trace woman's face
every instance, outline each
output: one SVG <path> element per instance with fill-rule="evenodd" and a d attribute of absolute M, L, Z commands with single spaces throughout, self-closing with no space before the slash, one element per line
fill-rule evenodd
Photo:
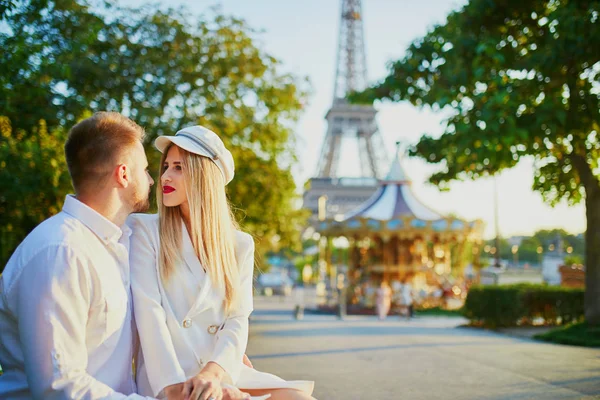
<path fill-rule="evenodd" d="M 171 145 L 167 153 L 167 156 L 162 167 L 161 179 L 161 185 L 163 204 L 167 207 L 172 207 L 184 205 L 187 205 L 187 198 L 185 188 L 183 169 L 183 163 L 180 150 L 176 145 Z"/>

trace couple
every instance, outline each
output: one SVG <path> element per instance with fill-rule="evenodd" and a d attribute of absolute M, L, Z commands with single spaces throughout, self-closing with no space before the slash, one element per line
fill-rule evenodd
<path fill-rule="evenodd" d="M 0 378 L 0 399 L 144 399 L 151 398 L 207 400 L 244 399 L 254 396 L 275 399 L 312 399 L 313 382 L 286 381 L 274 375 L 257 371 L 244 363 L 248 334 L 248 318 L 253 309 L 252 288 L 254 245 L 250 236 L 237 230 L 226 198 L 225 186 L 234 176 L 233 158 L 215 133 L 198 126 L 183 129 L 174 136 L 161 136 L 154 143 L 162 154 L 160 180 L 157 192 L 159 215 L 129 214 L 148 210 L 149 189 L 153 185 L 142 143 L 145 131 L 131 120 L 117 113 L 101 112 L 75 125 L 70 132 L 65 147 L 65 154 L 76 196 L 67 196 L 62 211 L 36 227 L 15 251 L 0 278 L 0 362 L 5 372 Z"/>

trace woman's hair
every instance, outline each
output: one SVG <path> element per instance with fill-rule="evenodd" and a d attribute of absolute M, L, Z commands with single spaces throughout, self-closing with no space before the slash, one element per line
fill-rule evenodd
<path fill-rule="evenodd" d="M 235 233 L 237 226 L 226 197 L 224 179 L 220 170 L 210 159 L 179 148 L 182 160 L 183 173 L 190 216 L 190 237 L 197 257 L 217 289 L 224 292 L 226 313 L 230 311 L 238 300 L 240 281 L 238 265 L 235 254 Z M 159 266 L 163 280 L 168 280 L 174 270 L 176 263 L 181 260 L 182 248 L 182 214 L 179 206 L 167 208 L 162 201 L 162 191 L 160 186 L 157 191 L 160 243 Z M 164 150 L 160 164 L 161 172 L 170 146 Z"/>

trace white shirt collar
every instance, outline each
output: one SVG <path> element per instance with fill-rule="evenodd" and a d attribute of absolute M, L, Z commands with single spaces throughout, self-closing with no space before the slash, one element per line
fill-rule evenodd
<path fill-rule="evenodd" d="M 124 233 L 127 237 L 131 235 L 131 230 L 125 224 L 122 229 L 93 209 L 80 201 L 73 195 L 67 195 L 63 206 L 62 211 L 72 216 L 77 219 L 85 225 L 104 242 L 118 242 Z"/>

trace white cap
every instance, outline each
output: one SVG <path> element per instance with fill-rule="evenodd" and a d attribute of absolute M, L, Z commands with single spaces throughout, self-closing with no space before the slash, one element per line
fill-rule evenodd
<path fill-rule="evenodd" d="M 172 143 L 185 150 L 211 159 L 218 167 L 223 175 L 226 185 L 234 178 L 234 163 L 232 155 L 225 147 L 222 141 L 217 134 L 210 130 L 201 126 L 190 126 L 182 129 L 173 136 L 160 136 L 155 140 L 154 145 L 161 153 Z"/>

